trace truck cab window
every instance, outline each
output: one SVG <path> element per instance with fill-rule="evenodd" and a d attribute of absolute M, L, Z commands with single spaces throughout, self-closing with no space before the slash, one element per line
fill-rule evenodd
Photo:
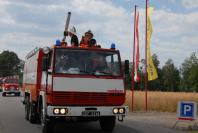
<path fill-rule="evenodd" d="M 99 51 L 79 50 L 78 50 L 57 49 L 56 49 L 54 62 L 55 66 L 54 68 L 55 73 L 64 74 L 70 74 L 89 75 L 101 75 L 106 76 L 104 75 L 111 76 L 119 76 L 121 75 L 120 68 L 120 62 L 118 57 L 118 53 L 114 52 Z"/>

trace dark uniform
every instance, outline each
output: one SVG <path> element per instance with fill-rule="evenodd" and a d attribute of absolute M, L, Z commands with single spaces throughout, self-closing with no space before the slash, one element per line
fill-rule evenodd
<path fill-rule="evenodd" d="M 72 35 L 71 40 L 71 44 L 74 46 L 79 46 L 79 44 L 78 37 L 76 35 Z"/>

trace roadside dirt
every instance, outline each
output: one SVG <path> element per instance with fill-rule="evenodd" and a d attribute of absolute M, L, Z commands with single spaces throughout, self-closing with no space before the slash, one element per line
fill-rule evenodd
<path fill-rule="evenodd" d="M 180 121 L 176 124 L 175 128 L 173 128 L 175 124 L 177 121 L 177 115 L 176 113 L 158 112 L 129 112 L 128 116 L 126 118 L 127 121 L 131 121 L 133 123 L 137 122 L 138 123 L 142 123 L 148 125 L 146 124 L 153 126 L 158 126 L 166 128 L 175 129 L 179 131 L 183 131 L 189 133 L 198 133 L 198 120 L 194 121 Z M 197 123 L 197 126 L 193 125 L 196 123 Z"/>

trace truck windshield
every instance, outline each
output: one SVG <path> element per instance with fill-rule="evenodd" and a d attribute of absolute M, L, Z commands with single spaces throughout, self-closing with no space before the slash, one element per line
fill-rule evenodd
<path fill-rule="evenodd" d="M 56 49 L 55 58 L 55 65 L 54 69 L 55 73 L 64 74 L 70 74 L 89 75 L 100 75 L 115 76 L 119 76 L 121 75 L 120 62 L 119 57 L 117 52 L 105 51 L 94 51 L 82 50 L 60 49 Z"/>

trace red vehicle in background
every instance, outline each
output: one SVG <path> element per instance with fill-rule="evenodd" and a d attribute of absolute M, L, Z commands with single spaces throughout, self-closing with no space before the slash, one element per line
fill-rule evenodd
<path fill-rule="evenodd" d="M 2 90 L 3 79 L 1 78 L 0 78 L 0 93 Z"/>
<path fill-rule="evenodd" d="M 2 89 L 2 96 L 6 96 L 6 94 L 14 94 L 16 96 L 20 96 L 20 91 L 19 86 L 18 79 L 14 78 L 5 78 L 4 80 L 3 78 Z"/>

